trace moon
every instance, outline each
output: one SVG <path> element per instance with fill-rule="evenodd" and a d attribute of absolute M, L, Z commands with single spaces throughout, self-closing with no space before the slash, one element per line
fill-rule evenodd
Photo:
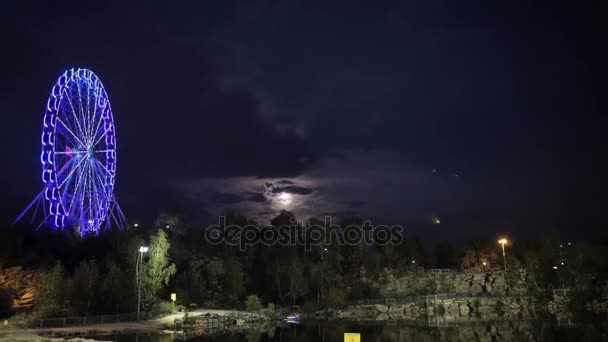
<path fill-rule="evenodd" d="M 292 198 L 291 194 L 283 192 L 278 196 L 280 203 L 284 205 L 288 205 L 291 203 L 292 199 Z"/>

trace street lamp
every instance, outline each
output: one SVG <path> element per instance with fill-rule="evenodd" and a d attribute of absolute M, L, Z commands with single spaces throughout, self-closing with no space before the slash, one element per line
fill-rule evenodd
<path fill-rule="evenodd" d="M 508 240 L 506 238 L 500 238 L 502 239 L 498 240 L 498 243 L 500 243 L 502 247 L 502 251 L 503 259 L 504 269 L 506 272 L 507 268 L 506 263 L 505 244 L 507 244 L 508 242 Z"/>
<path fill-rule="evenodd" d="M 135 227 L 137 228 L 139 226 L 138 223 L 135 223 L 134 226 Z"/>
<path fill-rule="evenodd" d="M 138 287 L 138 294 L 137 315 L 137 320 L 141 319 L 140 318 L 140 309 L 141 289 L 140 278 L 139 274 L 141 271 L 141 269 L 143 261 L 143 253 L 147 253 L 149 249 L 147 246 L 141 246 L 139 249 L 139 256 L 138 261 L 136 264 L 136 276 Z"/>

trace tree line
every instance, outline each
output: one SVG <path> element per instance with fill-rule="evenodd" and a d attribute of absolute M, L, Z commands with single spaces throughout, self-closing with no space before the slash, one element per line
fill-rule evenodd
<path fill-rule="evenodd" d="M 361 278 L 374 279 L 388 269 L 394 274 L 414 271 L 421 267 L 483 270 L 504 267 L 501 251 L 495 240 L 477 240 L 466 243 L 439 243 L 429 251 L 419 238 L 406 236 L 401 245 L 318 245 L 307 251 L 303 246 L 253 245 L 242 251 L 236 246 L 208 243 L 200 227 L 185 222 L 176 215 L 161 214 L 151 227 L 131 227 L 125 231 L 109 231 L 98 237 L 82 238 L 71 232 L 32 231 L 25 227 L 5 227 L 0 229 L 0 266 L 20 265 L 31 268 L 45 268 L 48 272 L 35 304 L 35 313 L 41 316 L 85 315 L 133 312 L 137 309 L 137 272 L 140 276 L 143 311 L 168 311 L 170 293 L 176 293 L 178 304 L 241 309 L 248 295 L 256 295 L 265 303 L 289 306 L 300 305 L 306 310 L 342 306 L 349 300 L 379 297 L 378 289 L 372 287 Z M 560 241 L 555 235 L 536 241 L 519 241 L 508 247 L 507 265 L 507 281 L 515 281 L 515 271 L 525 267 L 529 275 L 530 292 L 544 293 L 553 288 L 587 289 L 600 287 L 608 268 L 604 243 L 590 244 Z M 269 222 L 275 227 L 294 223 L 294 214 L 283 210 Z M 256 223 L 246 217 L 232 213 L 227 215 L 225 224 L 242 227 Z M 345 218 L 340 221 L 341 226 L 363 225 L 361 218 Z M 148 253 L 140 254 L 140 246 L 149 246 Z"/>

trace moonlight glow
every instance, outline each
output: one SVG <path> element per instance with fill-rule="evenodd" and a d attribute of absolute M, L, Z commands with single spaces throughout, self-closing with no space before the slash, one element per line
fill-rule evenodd
<path fill-rule="evenodd" d="M 291 203 L 292 199 L 292 198 L 291 194 L 283 192 L 278 196 L 279 198 L 280 203 L 284 205 L 288 205 Z"/>

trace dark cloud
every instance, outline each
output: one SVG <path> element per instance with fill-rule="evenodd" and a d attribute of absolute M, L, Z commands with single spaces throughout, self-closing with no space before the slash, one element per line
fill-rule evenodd
<path fill-rule="evenodd" d="M 302 195 L 308 195 L 312 194 L 313 190 L 313 189 L 291 185 L 287 185 L 289 186 L 273 186 L 272 188 L 272 192 L 276 194 L 279 193 L 286 193 Z"/>
<path fill-rule="evenodd" d="M 251 192 L 246 195 L 246 200 L 251 202 L 260 203 L 267 203 L 267 198 L 261 193 L 251 193 Z"/>

